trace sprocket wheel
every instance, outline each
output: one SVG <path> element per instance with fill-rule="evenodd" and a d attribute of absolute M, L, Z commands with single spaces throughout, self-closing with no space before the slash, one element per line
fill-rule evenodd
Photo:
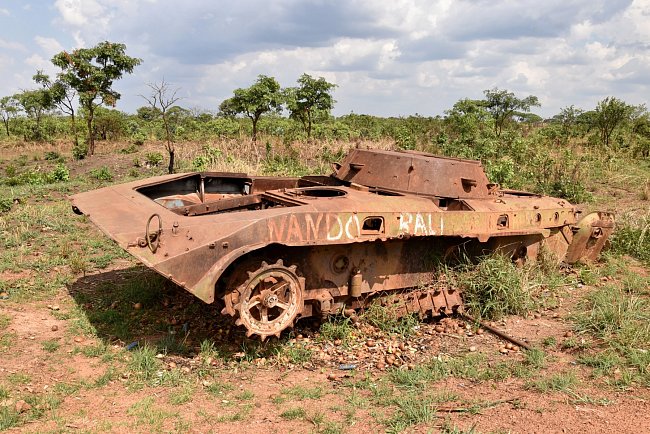
<path fill-rule="evenodd" d="M 303 311 L 303 297 L 301 279 L 296 275 L 296 265 L 285 267 L 281 259 L 271 266 L 263 261 L 260 268 L 252 272 L 248 272 L 248 279 L 238 287 L 239 301 L 234 307 L 237 317 L 236 324 L 246 327 L 248 336 L 255 334 L 260 336 L 262 340 L 269 336 L 280 337 L 281 332 L 292 325 L 296 317 Z"/>

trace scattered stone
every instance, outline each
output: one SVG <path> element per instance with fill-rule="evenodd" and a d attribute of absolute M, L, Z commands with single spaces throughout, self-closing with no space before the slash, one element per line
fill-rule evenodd
<path fill-rule="evenodd" d="M 510 342 L 509 342 L 505 344 L 505 348 L 509 350 L 513 349 L 514 345 Z"/>
<path fill-rule="evenodd" d="M 56 331 L 58 331 L 58 325 L 54 324 L 56 325 L 52 325 L 51 330 L 55 332 Z"/>
<path fill-rule="evenodd" d="M 28 411 L 32 408 L 30 404 L 23 400 L 20 400 L 16 402 L 15 407 L 16 412 L 20 414 Z"/>
<path fill-rule="evenodd" d="M 508 349 L 504 347 L 505 348 L 501 348 L 500 351 L 501 354 L 508 354 L 509 352 L 509 350 Z"/>

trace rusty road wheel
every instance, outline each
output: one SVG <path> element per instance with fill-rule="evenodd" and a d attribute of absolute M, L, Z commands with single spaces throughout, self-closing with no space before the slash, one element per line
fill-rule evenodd
<path fill-rule="evenodd" d="M 269 336 L 275 336 L 280 337 L 281 332 L 292 325 L 297 316 L 303 309 L 303 297 L 301 279 L 296 275 L 296 265 L 285 267 L 281 259 L 271 266 L 264 261 L 259 269 L 248 273 L 248 278 L 237 290 L 239 294 L 239 301 L 234 307 L 237 317 L 236 324 L 246 327 L 248 336 L 257 335 L 264 339 Z"/>

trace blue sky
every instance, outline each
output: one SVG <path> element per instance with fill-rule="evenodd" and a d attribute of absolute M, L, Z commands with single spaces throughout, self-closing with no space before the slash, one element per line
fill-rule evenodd
<path fill-rule="evenodd" d="M 164 79 L 179 90 L 183 107 L 212 111 L 237 88 L 251 85 L 259 73 L 276 77 L 282 86 L 291 86 L 303 72 L 324 77 L 337 85 L 335 114 L 363 113 L 387 116 L 442 114 L 461 98 L 481 98 L 483 89 L 502 87 L 522 96 L 537 95 L 543 106 L 535 111 L 542 116 L 551 116 L 570 104 L 589 110 L 606 96 L 615 96 L 633 104 L 647 103 L 650 87 L 650 0 L 403 0 L 243 0 L 237 1 L 199 0 L 181 2 L 177 0 L 0 0 L 0 97 L 33 87 L 31 77 L 38 68 L 55 75 L 56 70 L 49 61 L 56 52 L 91 46 L 103 40 L 126 43 L 128 54 L 144 59 L 135 72 L 115 85 L 122 97 L 116 108 L 131 112 L 146 102 L 137 95 L 148 93 L 146 84 Z"/>

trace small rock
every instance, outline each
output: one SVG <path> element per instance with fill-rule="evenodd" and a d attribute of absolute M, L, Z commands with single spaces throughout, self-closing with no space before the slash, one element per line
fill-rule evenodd
<path fill-rule="evenodd" d="M 23 400 L 18 400 L 15 405 L 15 409 L 17 413 L 23 413 L 28 411 L 32 408 L 30 404 Z"/>
<path fill-rule="evenodd" d="M 376 368 L 380 370 L 384 370 L 386 368 L 386 364 L 383 362 L 379 362 L 375 364 Z"/>
<path fill-rule="evenodd" d="M 564 337 L 571 337 L 573 336 L 573 332 L 571 331 L 567 331 L 566 333 L 565 331 Z"/>
<path fill-rule="evenodd" d="M 509 342 L 505 344 L 505 348 L 509 350 L 513 349 L 514 345 L 510 342 Z"/>
<path fill-rule="evenodd" d="M 445 328 L 439 325 L 437 327 L 436 325 L 434 329 L 437 333 L 441 333 L 444 332 Z"/>
<path fill-rule="evenodd" d="M 164 358 L 164 354 L 160 353 L 159 352 L 156 356 L 157 359 L 162 359 Z"/>
<path fill-rule="evenodd" d="M 402 342 L 400 342 L 398 346 L 398 347 L 401 351 L 405 351 L 406 347 L 404 343 Z"/>
<path fill-rule="evenodd" d="M 207 380 L 203 380 L 202 383 L 202 384 L 204 387 L 208 387 L 212 385 L 212 383 L 211 382 Z"/>
<path fill-rule="evenodd" d="M 396 360 L 395 356 L 394 356 L 390 354 L 385 357 L 385 361 L 387 365 L 391 365 L 395 364 Z"/>
<path fill-rule="evenodd" d="M 52 325 L 51 330 L 54 331 L 58 331 L 58 325 L 54 324 L 56 325 Z"/>
<path fill-rule="evenodd" d="M 137 304 L 136 302 L 133 306 L 135 310 L 140 310 L 142 307 L 142 305 L 139 301 Z"/>
<path fill-rule="evenodd" d="M 537 319 L 541 318 L 541 314 L 537 313 L 534 313 L 533 316 L 536 320 Z"/>
<path fill-rule="evenodd" d="M 331 373 L 327 374 L 327 379 L 331 381 L 335 380 L 337 378 L 335 374 L 334 373 Z"/>
<path fill-rule="evenodd" d="M 376 343 L 373 339 L 370 339 L 366 340 L 366 346 L 369 347 L 373 347 L 377 344 Z"/>
<path fill-rule="evenodd" d="M 476 352 L 477 349 L 476 346 L 470 346 L 469 349 L 470 352 Z"/>
<path fill-rule="evenodd" d="M 49 308 L 52 310 L 56 311 L 60 310 L 60 307 L 57 305 L 48 305 L 48 309 Z"/>
<path fill-rule="evenodd" d="M 508 349 L 504 347 L 505 348 L 502 348 L 499 350 L 501 354 L 508 354 L 509 350 Z"/>
<path fill-rule="evenodd" d="M 83 342 L 83 338 L 79 337 L 75 337 L 74 340 L 75 343 L 79 343 Z"/>
<path fill-rule="evenodd" d="M 172 369 L 176 368 L 177 366 L 175 362 L 170 362 L 168 365 L 169 368 Z"/>
<path fill-rule="evenodd" d="M 337 339 L 334 341 L 334 345 L 339 346 L 342 344 L 342 340 L 341 339 Z"/>
<path fill-rule="evenodd" d="M 477 329 L 476 333 L 477 335 L 481 335 L 484 334 L 484 330 L 480 328 L 478 329 Z"/>
<path fill-rule="evenodd" d="M 519 351 L 521 349 L 518 346 L 514 345 L 511 350 L 515 352 Z"/>
<path fill-rule="evenodd" d="M 187 374 L 191 372 L 190 368 L 188 367 L 182 367 L 181 370 L 182 372 Z"/>

